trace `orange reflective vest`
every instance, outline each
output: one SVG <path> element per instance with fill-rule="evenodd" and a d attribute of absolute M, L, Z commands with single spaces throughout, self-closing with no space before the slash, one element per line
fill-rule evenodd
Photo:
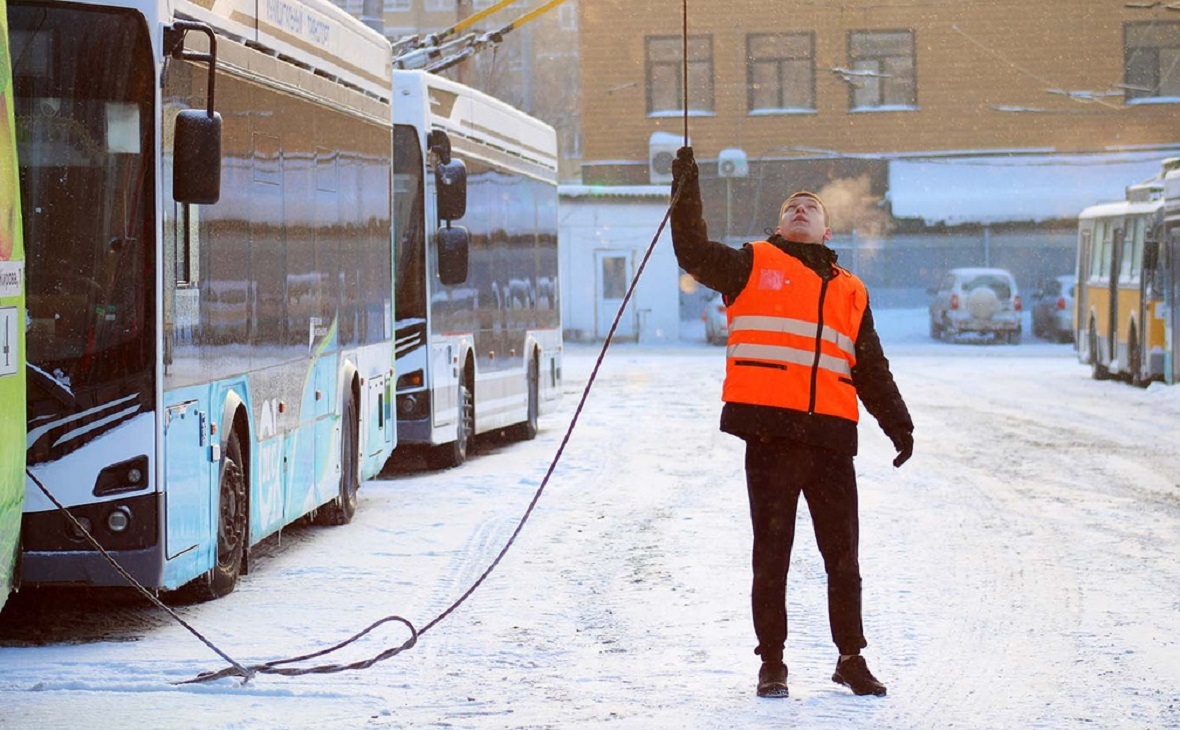
<path fill-rule="evenodd" d="M 727 368 L 722 397 L 725 402 L 759 405 L 834 416 L 857 422 L 859 415 L 857 392 L 852 379 L 852 368 L 856 363 L 855 342 L 868 301 L 867 290 L 859 279 L 841 267 L 833 267 L 837 275 L 826 281 L 800 261 L 767 241 L 753 242 L 753 264 L 750 277 L 742 291 L 727 307 L 728 325 Z"/>

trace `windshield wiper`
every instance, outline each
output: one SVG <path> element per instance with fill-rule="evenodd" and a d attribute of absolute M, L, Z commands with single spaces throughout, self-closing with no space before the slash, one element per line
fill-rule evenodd
<path fill-rule="evenodd" d="M 74 410 L 76 406 L 76 397 L 69 384 L 31 363 L 26 363 L 29 377 L 43 390 L 70 410 Z"/>

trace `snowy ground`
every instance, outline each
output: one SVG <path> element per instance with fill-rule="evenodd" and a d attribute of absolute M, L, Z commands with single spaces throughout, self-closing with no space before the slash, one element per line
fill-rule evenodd
<path fill-rule="evenodd" d="M 952 345 L 928 341 L 923 311 L 877 312 L 886 348 L 917 424 L 915 458 L 899 471 L 890 467 L 891 447 L 870 418 L 861 428 L 862 562 L 869 664 L 890 689 L 886 698 L 857 698 L 829 680 L 835 657 L 826 625 L 824 574 L 803 509 L 791 576 L 790 700 L 758 700 L 752 691 L 758 666 L 748 608 L 749 538 L 740 442 L 717 431 L 723 350 L 700 343 L 664 348 L 614 345 L 554 478 L 506 560 L 471 599 L 406 653 L 360 672 L 175 687 L 171 684 L 224 664 L 182 629 L 132 597 L 96 591 L 22 593 L 0 617 L 0 728 L 766 728 L 1180 728 L 1180 456 L 1175 435 L 1180 418 L 1180 388 L 1091 381 L 1070 347 L 1028 339 L 1020 346 Z M 316 649 L 344 638 L 381 616 L 396 612 L 423 626 L 460 595 L 494 557 L 515 526 L 559 444 L 598 351 L 581 345 L 568 347 L 562 412 L 545 418 L 537 440 L 521 444 L 487 443 L 469 464 L 447 473 L 399 469 L 364 486 L 356 522 L 341 528 L 287 530 L 280 544 L 268 544 L 235 594 L 210 604 L 178 607 L 179 613 L 240 662 L 255 663 Z M 339 659 L 362 659 L 406 638 L 392 625 Z"/>

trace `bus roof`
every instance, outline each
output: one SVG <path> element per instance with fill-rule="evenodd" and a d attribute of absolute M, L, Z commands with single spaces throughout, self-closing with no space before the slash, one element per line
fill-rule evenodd
<path fill-rule="evenodd" d="M 551 172 L 556 180 L 557 162 L 557 147 L 556 132 L 553 127 L 498 99 L 448 79 L 421 70 L 395 70 L 392 74 L 396 100 L 393 104 L 393 121 L 423 130 L 442 129 L 453 139 L 468 140 L 497 149 L 511 157 L 522 159 Z"/>
<path fill-rule="evenodd" d="M 391 45 L 385 37 L 327 0 L 219 0 L 215 3 L 204 0 L 174 0 L 174 15 L 206 22 L 221 31 L 271 51 L 281 57 L 352 86 L 385 101 L 390 98 L 392 85 L 392 64 Z"/>
<path fill-rule="evenodd" d="M 1121 201 L 1097 204 L 1086 208 L 1079 214 L 1079 219 L 1091 219 L 1136 214 L 1149 214 L 1160 211 L 1163 200 L 1158 199 L 1150 201 L 1135 202 Z"/>

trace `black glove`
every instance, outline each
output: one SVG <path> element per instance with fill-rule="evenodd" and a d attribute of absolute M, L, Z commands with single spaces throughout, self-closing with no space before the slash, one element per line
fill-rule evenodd
<path fill-rule="evenodd" d="M 914 442 L 912 432 L 908 431 L 901 431 L 888 435 L 898 453 L 897 457 L 893 461 L 894 467 L 899 467 L 912 457 Z"/>
<path fill-rule="evenodd" d="M 698 169 L 693 154 L 692 148 L 688 146 L 683 146 L 678 149 L 676 157 L 673 161 L 672 166 L 672 171 L 674 190 L 678 188 L 683 184 L 697 179 L 698 173 Z"/>

